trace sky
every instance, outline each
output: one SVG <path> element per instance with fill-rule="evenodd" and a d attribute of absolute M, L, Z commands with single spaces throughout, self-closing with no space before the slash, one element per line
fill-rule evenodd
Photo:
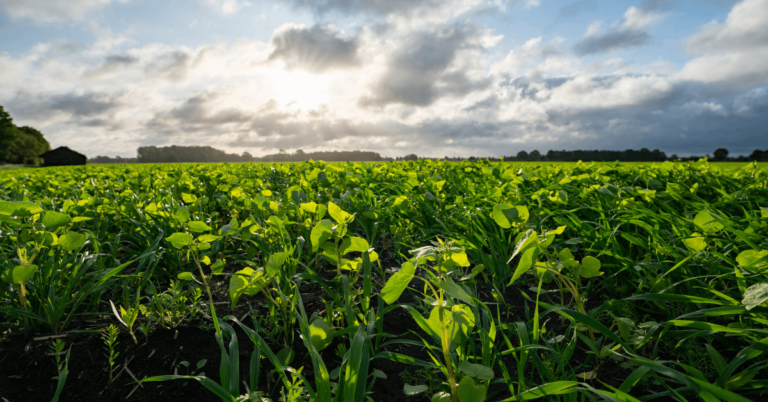
<path fill-rule="evenodd" d="M 592 149 L 659 149 L 670 155 L 710 154 L 722 146 L 737 155 L 768 148 L 768 0 L 272 0 L 0 0 L 0 102 L 19 125 L 29 125 L 42 131 L 53 147 L 67 146 L 91 157 L 98 155 L 134 157 L 139 146 L 207 145 L 230 152 L 263 155 L 285 151 L 366 150 L 392 157 L 415 153 L 422 156 L 503 156 L 525 151 Z"/>

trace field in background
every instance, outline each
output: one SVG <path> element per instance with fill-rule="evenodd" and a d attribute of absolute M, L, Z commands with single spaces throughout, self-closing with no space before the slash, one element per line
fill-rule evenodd
<path fill-rule="evenodd" d="M 440 162 L 422 160 L 392 163 L 276 163 L 95 165 L 0 171 L 0 305 L 1 353 L 11 364 L 0 365 L 0 395 L 10 400 L 50 400 L 60 383 L 63 400 L 119 400 L 129 390 L 138 401 L 163 396 L 164 401 L 191 400 L 208 388 L 211 398 L 229 401 L 248 393 L 276 401 L 284 394 L 326 400 L 414 401 L 555 400 L 609 400 L 630 401 L 679 397 L 743 402 L 758 397 L 768 385 L 768 275 L 768 176 L 765 163 L 658 163 Z M 59 344 L 27 339 L 63 334 Z M 153 380 L 136 386 L 133 377 Z M 62 361 L 52 364 L 51 349 Z M 130 376 L 119 371 L 130 364 Z"/>

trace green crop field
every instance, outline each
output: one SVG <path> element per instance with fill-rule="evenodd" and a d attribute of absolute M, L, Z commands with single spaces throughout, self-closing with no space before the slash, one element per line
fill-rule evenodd
<path fill-rule="evenodd" d="M 759 401 L 768 386 L 768 179 L 765 165 L 738 163 L 542 163 L 420 162 L 360 163 L 99 165 L 95 166 L 0 170 L 0 397 L 6 401 L 132 401 L 406 401 L 463 402 L 541 400 L 562 401 Z"/>

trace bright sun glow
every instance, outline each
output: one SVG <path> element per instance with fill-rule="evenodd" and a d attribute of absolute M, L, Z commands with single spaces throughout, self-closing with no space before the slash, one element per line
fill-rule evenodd
<path fill-rule="evenodd" d="M 277 93 L 276 100 L 285 105 L 289 105 L 303 109 L 314 109 L 327 102 L 328 100 L 329 79 L 324 76 L 313 75 L 302 71 L 283 71 L 275 75 L 273 83 Z"/>

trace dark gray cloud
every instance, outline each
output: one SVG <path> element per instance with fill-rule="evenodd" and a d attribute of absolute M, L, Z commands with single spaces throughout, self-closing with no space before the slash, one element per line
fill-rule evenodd
<path fill-rule="evenodd" d="M 397 103 L 416 106 L 428 106 L 442 96 L 462 96 L 490 85 L 490 80 L 473 81 L 464 71 L 450 71 L 449 68 L 456 58 L 458 51 L 465 49 L 483 50 L 473 39 L 481 33 L 471 24 L 461 26 L 446 26 L 440 29 L 419 32 L 412 35 L 402 44 L 389 63 L 387 71 L 371 89 L 371 94 L 362 98 L 359 102 L 361 106 L 384 106 L 388 104 Z"/>
<path fill-rule="evenodd" d="M 153 119 L 148 122 L 147 126 L 156 129 L 166 129 L 170 127 L 177 126 L 183 127 L 185 131 L 204 131 L 224 125 L 232 123 L 247 123 L 251 118 L 247 112 L 238 109 L 230 108 L 215 110 L 215 101 L 220 95 L 213 92 L 204 92 L 186 100 L 183 104 L 173 109 L 157 113 Z"/>
<path fill-rule="evenodd" d="M 116 95 L 90 92 L 81 94 L 70 92 L 70 93 L 47 96 L 40 94 L 19 93 L 13 101 L 14 111 L 21 117 L 42 120 L 52 117 L 56 114 L 62 113 L 70 115 L 74 119 L 86 118 L 108 113 L 116 110 L 121 104 Z"/>
<path fill-rule="evenodd" d="M 139 62 L 139 58 L 131 55 L 123 54 L 121 55 L 113 55 L 107 56 L 103 62 L 100 65 L 86 73 L 86 76 L 93 78 L 99 78 L 116 72 L 123 68 L 133 65 Z"/>
<path fill-rule="evenodd" d="M 575 44 L 574 51 L 580 55 L 586 55 L 643 46 L 651 42 L 653 38 L 649 32 L 653 24 L 663 17 L 652 10 L 663 6 L 664 1 L 651 1 L 643 8 L 630 7 L 621 20 L 602 33 L 594 31 L 592 27 L 582 40 Z"/>
<path fill-rule="evenodd" d="M 597 34 L 583 39 L 574 46 L 575 52 L 580 55 L 585 55 L 642 46 L 652 41 L 653 37 L 647 32 L 640 30 L 610 29 L 604 33 Z"/>
<path fill-rule="evenodd" d="M 193 58 L 187 51 L 177 50 L 162 55 L 145 66 L 145 71 L 148 76 L 154 79 L 176 82 L 185 80 L 188 74 Z"/>
<path fill-rule="evenodd" d="M 313 73 L 322 73 L 330 70 L 344 68 L 359 65 L 360 61 L 357 54 L 359 45 L 357 36 L 347 36 L 329 26 L 316 25 L 309 29 L 297 27 L 281 31 L 272 38 L 273 51 L 269 57 L 269 61 L 282 60 L 288 69 L 299 69 Z"/>

